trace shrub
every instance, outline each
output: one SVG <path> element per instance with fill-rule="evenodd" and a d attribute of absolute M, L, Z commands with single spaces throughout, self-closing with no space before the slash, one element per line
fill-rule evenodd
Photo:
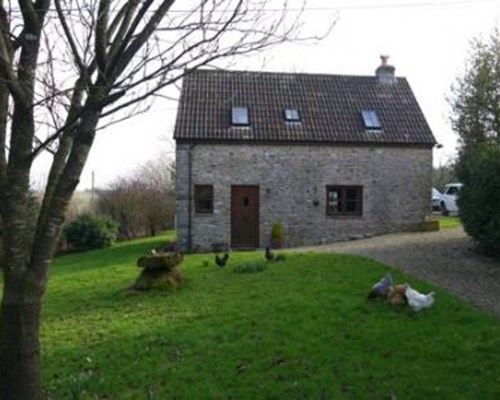
<path fill-rule="evenodd" d="M 271 238 L 275 239 L 279 239 L 283 237 L 283 227 L 282 223 L 278 222 L 278 223 L 273 224 L 271 230 Z"/>
<path fill-rule="evenodd" d="M 277 222 L 272 225 L 271 230 L 271 247 L 274 248 L 281 248 L 283 245 L 283 225 L 281 222 Z"/>
<path fill-rule="evenodd" d="M 117 223 L 108 217 L 95 216 L 88 214 L 83 214 L 67 226 L 64 231 L 68 245 L 73 249 L 78 251 L 108 247 L 116 241 L 117 229 Z"/>
<path fill-rule="evenodd" d="M 459 206 L 460 215 L 465 231 L 476 240 L 483 250 L 493 255 L 500 256 L 500 210 L 498 206 L 500 202 L 500 146 L 490 144 L 488 145 L 481 145 L 461 156 L 457 168 L 457 175 L 463 185 L 457 201 Z"/>

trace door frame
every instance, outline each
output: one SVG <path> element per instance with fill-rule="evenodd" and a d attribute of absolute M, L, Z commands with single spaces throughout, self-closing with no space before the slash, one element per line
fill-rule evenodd
<path fill-rule="evenodd" d="M 260 185 L 231 185 L 230 204 L 230 237 L 231 247 L 235 247 L 241 249 L 252 249 L 259 248 L 260 244 Z M 234 191 L 240 188 L 251 188 L 255 190 L 254 194 L 256 203 L 255 210 L 255 215 L 254 213 L 255 220 L 253 236 L 255 240 L 254 244 L 242 245 L 234 244 L 234 238 L 233 229 L 235 218 L 235 214 L 233 205 L 234 197 Z"/>

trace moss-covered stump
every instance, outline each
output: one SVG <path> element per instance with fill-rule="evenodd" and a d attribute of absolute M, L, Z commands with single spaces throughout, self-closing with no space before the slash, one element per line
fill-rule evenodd
<path fill-rule="evenodd" d="M 170 253 L 163 253 L 151 255 L 144 256 L 139 258 L 137 262 L 138 267 L 150 270 L 168 270 L 175 266 L 180 264 L 183 259 L 183 255 L 179 252 L 174 252 Z"/>
<path fill-rule="evenodd" d="M 179 272 L 175 266 L 168 270 L 152 269 L 144 269 L 139 276 L 135 282 L 131 289 L 142 291 L 145 291 L 156 288 L 159 289 L 176 289 L 181 282 L 181 276 Z"/>
<path fill-rule="evenodd" d="M 183 259 L 182 253 L 174 252 L 176 253 L 164 253 L 145 256 L 138 259 L 137 263 L 138 267 L 143 269 L 136 281 L 130 289 L 144 291 L 155 288 L 164 289 L 176 289 L 182 280 L 180 273 L 175 266 L 179 265 Z"/>

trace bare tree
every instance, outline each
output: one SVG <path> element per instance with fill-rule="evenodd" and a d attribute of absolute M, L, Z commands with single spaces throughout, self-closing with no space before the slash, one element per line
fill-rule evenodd
<path fill-rule="evenodd" d="M 143 200 L 144 208 L 146 211 L 146 218 L 148 230 L 147 235 L 155 236 L 158 231 L 163 229 L 172 228 L 174 224 L 175 204 L 174 177 L 175 166 L 172 161 L 160 156 L 156 160 L 152 160 L 141 166 L 137 174 L 136 180 L 142 184 L 144 193 Z"/>
<path fill-rule="evenodd" d="M 116 179 L 104 190 L 99 191 L 95 205 L 96 212 L 112 217 L 119 225 L 119 238 L 123 240 L 149 235 L 153 236 L 159 231 L 173 227 L 175 208 L 175 196 L 172 175 L 174 169 L 172 161 L 167 158 L 161 156 L 142 165 L 130 176 Z"/>
<path fill-rule="evenodd" d="M 265 11 L 267 2 L 260 0 L 202 0 L 177 2 L 173 0 L 17 0 L 0 0 L 0 216 L 4 234 L 2 238 L 4 253 L 0 260 L 4 275 L 4 283 L 0 323 L 1 395 L 3 399 L 41 399 L 39 356 L 39 332 L 41 300 L 47 286 L 47 273 L 70 199 L 77 185 L 98 129 L 133 114 L 147 110 L 152 98 L 191 70 L 221 58 L 251 53 L 295 38 L 301 10 L 289 10 L 286 0 L 270 12 Z M 33 159 L 43 151 L 51 151 L 53 158 L 36 227 L 32 236 L 26 217 L 29 206 L 29 180 Z"/>

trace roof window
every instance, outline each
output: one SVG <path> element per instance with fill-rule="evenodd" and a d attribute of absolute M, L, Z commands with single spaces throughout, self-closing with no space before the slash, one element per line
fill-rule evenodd
<path fill-rule="evenodd" d="M 300 122 L 301 119 L 300 118 L 299 110 L 295 108 L 288 108 L 284 110 L 284 113 L 285 121 L 292 122 Z"/>
<path fill-rule="evenodd" d="M 237 106 L 232 108 L 232 125 L 235 126 L 249 126 L 249 117 L 248 108 L 246 107 Z"/>
<path fill-rule="evenodd" d="M 382 127 L 376 111 L 372 110 L 368 110 L 366 109 L 361 111 L 361 113 L 363 120 L 365 128 L 369 130 L 380 130 Z"/>

